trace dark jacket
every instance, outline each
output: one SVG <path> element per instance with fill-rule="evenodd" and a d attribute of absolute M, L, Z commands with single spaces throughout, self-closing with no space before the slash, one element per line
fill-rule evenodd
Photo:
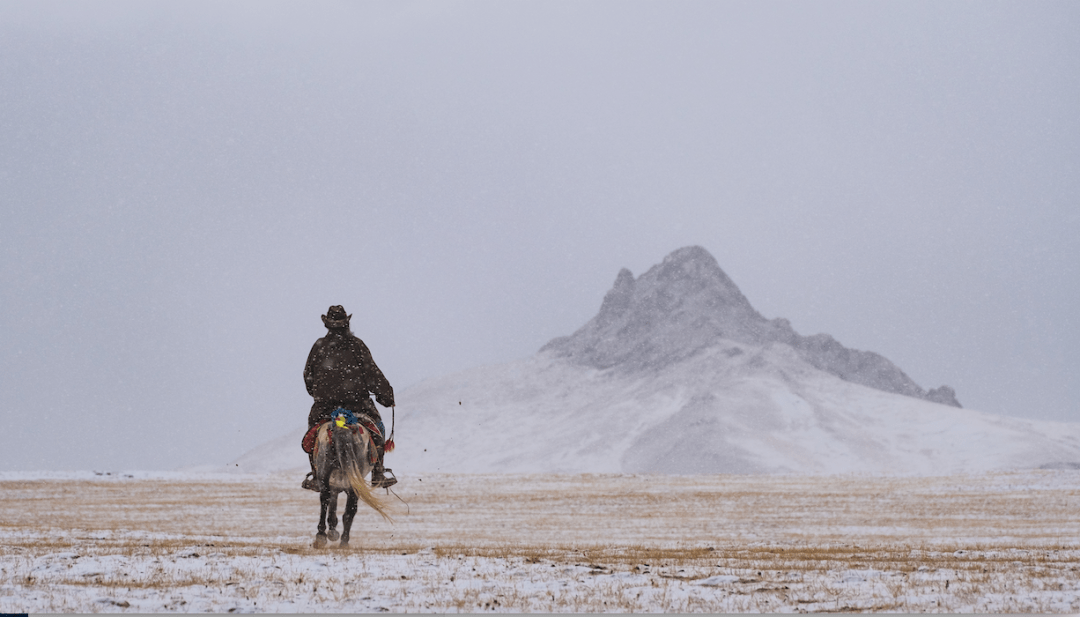
<path fill-rule="evenodd" d="M 304 371 L 304 379 L 308 393 L 315 399 L 309 424 L 313 421 L 312 416 L 328 415 L 338 405 L 357 412 L 362 411 L 373 412 L 376 420 L 380 418 L 369 397 L 373 393 L 381 406 L 390 407 L 394 405 L 393 389 L 373 360 L 370 352 L 364 343 L 347 330 L 330 329 L 326 336 L 317 340 L 310 351 Z"/>

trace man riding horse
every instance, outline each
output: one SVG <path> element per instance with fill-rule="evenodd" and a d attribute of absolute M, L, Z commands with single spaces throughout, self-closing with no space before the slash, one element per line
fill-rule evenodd
<path fill-rule="evenodd" d="M 366 345 L 350 331 L 349 324 L 351 318 L 340 304 L 330 307 L 322 320 L 328 331 L 326 336 L 317 340 L 310 351 L 304 371 L 304 378 L 307 390 L 314 400 L 308 419 L 309 430 L 314 426 L 329 420 L 336 408 L 344 408 L 359 416 L 368 416 L 383 434 L 372 433 L 379 456 L 371 475 L 371 487 L 376 488 L 388 488 L 397 482 L 390 469 L 384 468 L 385 429 L 379 413 L 369 395 L 374 394 L 378 403 L 384 407 L 394 407 L 393 389 L 374 361 Z M 320 491 L 316 480 L 314 458 L 308 453 L 312 471 L 302 484 L 303 488 Z M 392 477 L 385 476 L 388 471 Z"/>

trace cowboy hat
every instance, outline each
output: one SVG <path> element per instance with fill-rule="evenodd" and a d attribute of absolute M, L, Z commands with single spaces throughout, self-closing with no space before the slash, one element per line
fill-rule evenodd
<path fill-rule="evenodd" d="M 351 315 L 347 314 L 343 306 L 339 305 L 329 307 L 327 314 L 321 316 L 323 323 L 327 328 L 348 327 Z"/>

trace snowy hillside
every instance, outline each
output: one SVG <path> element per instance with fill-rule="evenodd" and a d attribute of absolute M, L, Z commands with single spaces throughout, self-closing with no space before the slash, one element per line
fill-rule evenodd
<path fill-rule="evenodd" d="M 501 365 L 481 367 L 424 382 L 398 394 L 397 451 L 388 457 L 388 466 L 409 471 L 476 472 L 829 473 L 938 474 L 1080 462 L 1080 425 L 1020 420 L 960 408 L 950 387 L 925 391 L 888 360 L 874 353 L 847 349 L 826 335 L 800 337 L 784 319 L 767 320 L 760 316 L 704 249 L 692 247 L 678 250 L 636 280 L 624 269 L 604 301 L 599 314 L 574 335 L 554 340 L 533 357 Z M 298 446 L 302 425 L 293 432 L 246 454 L 232 466 L 245 472 L 307 468 L 306 458 Z"/>
<path fill-rule="evenodd" d="M 530 359 L 501 366 L 480 368 L 424 383 L 408 392 L 408 411 L 399 416 L 399 452 L 393 462 L 405 468 L 450 471 L 548 471 L 715 473 L 807 472 L 818 473 L 880 472 L 926 474 L 1037 466 L 1049 462 L 1080 461 L 1080 427 L 1011 419 L 910 398 L 849 383 L 807 365 L 791 348 L 775 343 L 760 348 L 731 343 L 644 377 L 626 377 L 611 370 L 583 369 L 544 353 Z"/>

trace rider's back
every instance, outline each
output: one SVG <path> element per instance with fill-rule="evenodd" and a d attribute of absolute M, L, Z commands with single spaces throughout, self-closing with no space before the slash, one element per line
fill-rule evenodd
<path fill-rule="evenodd" d="M 340 402 L 368 400 L 369 392 L 375 395 L 381 404 L 388 406 L 393 405 L 393 392 L 388 382 L 374 362 L 367 346 L 350 332 L 331 332 L 314 342 L 305 367 L 304 376 L 308 393 L 318 401 L 336 401 Z"/>

